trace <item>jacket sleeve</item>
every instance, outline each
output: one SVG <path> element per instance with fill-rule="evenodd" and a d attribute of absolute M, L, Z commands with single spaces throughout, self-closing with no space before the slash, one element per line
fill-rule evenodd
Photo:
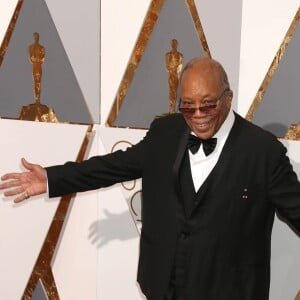
<path fill-rule="evenodd" d="M 269 198 L 274 205 L 277 211 L 282 218 L 295 229 L 300 235 L 300 184 L 297 178 L 297 176 L 293 169 L 289 159 L 286 155 L 286 149 L 280 142 L 279 144 L 278 151 L 274 151 L 270 156 L 272 157 L 271 168 L 271 173 L 269 185 L 268 189 L 269 193 Z"/>
<path fill-rule="evenodd" d="M 146 144 L 148 143 L 148 133 L 145 138 L 137 144 L 124 151 L 120 150 L 103 156 L 94 156 L 89 159 L 79 163 L 75 162 L 68 162 L 62 165 L 48 167 L 46 168 L 48 180 L 49 197 L 53 197 L 60 196 L 76 192 L 79 192 L 96 189 L 109 186 L 116 183 L 136 179 L 142 176 L 143 164 Z"/>

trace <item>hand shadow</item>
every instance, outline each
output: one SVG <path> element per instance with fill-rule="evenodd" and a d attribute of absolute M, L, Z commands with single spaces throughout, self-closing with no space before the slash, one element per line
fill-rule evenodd
<path fill-rule="evenodd" d="M 139 233 L 135 226 L 134 222 L 131 215 L 129 211 L 124 212 L 119 214 L 115 214 L 110 212 L 106 209 L 104 211 L 105 217 L 104 219 L 98 220 L 92 223 L 89 229 L 89 234 L 88 236 L 92 244 L 94 244 L 98 249 L 104 246 L 110 242 L 114 240 L 126 241 L 130 239 L 139 237 Z"/>

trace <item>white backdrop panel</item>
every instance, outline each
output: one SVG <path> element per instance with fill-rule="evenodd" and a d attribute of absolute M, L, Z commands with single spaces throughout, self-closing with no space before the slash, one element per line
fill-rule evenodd
<path fill-rule="evenodd" d="M 0 44 L 1 46 L 4 37 L 9 25 L 11 19 L 17 4 L 18 0 L 13 0 L 9 1 L 1 1 L 0 4 Z"/>
<path fill-rule="evenodd" d="M 23 293 L 43 243 L 57 207 L 59 198 L 49 200 L 46 195 L 33 197 L 21 204 L 13 204 L 11 200 L 3 199 L 0 202 L 0 220 L 1 224 L 0 229 L 0 276 L 1 280 L 0 291 L 0 299 L 20 299 Z M 1 137 L 0 144 L 2 157 L 2 161 L 0 167 L 0 174 L 2 174 L 13 171 L 19 172 L 23 169 L 20 165 L 20 161 L 21 157 L 25 157 L 31 162 L 35 162 L 44 166 L 62 163 L 68 160 L 76 158 L 87 130 L 87 126 L 41 123 L 24 121 L 0 120 L 0 125 Z M 1 191 L 1 199 L 4 196 Z"/>
<path fill-rule="evenodd" d="M 241 33 L 240 66 L 239 88 L 238 95 L 238 111 L 242 116 L 246 115 L 267 72 L 290 26 L 300 4 L 300 0 L 291 0 L 287 1 L 283 0 L 256 0 L 254 1 L 243 1 L 242 24 Z"/>
<path fill-rule="evenodd" d="M 139 232 L 129 208 L 128 201 L 130 195 L 130 191 L 124 191 L 122 185 L 118 184 L 110 188 L 103 189 L 99 191 L 99 210 L 98 221 L 93 225 L 96 230 L 93 234 L 93 242 L 98 248 L 98 299 L 129 299 L 133 300 L 144 299 L 139 290 L 136 282 L 137 272 L 137 264 L 139 253 Z M 113 128 L 102 128 L 99 128 L 99 135 L 102 142 L 101 153 L 109 153 L 116 142 L 125 140 L 135 144 L 145 136 L 146 130 L 140 130 Z M 133 194 L 140 187 L 139 183 L 131 193 Z"/>
<path fill-rule="evenodd" d="M 77 300 L 86 299 L 97 299 L 97 249 L 91 241 L 90 234 L 93 223 L 97 220 L 98 212 L 98 191 L 90 191 L 83 193 L 78 193 L 72 202 L 69 209 L 69 213 L 65 221 L 64 228 L 60 238 L 59 244 L 52 267 L 55 280 L 59 295 L 62 300 L 67 299 Z M 98 154 L 98 138 L 94 136 L 97 132 L 93 131 L 85 157 L 93 156 Z"/>

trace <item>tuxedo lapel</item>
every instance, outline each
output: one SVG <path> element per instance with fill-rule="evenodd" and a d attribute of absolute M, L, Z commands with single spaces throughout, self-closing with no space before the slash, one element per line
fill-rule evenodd
<path fill-rule="evenodd" d="M 194 200 L 196 195 L 196 191 L 195 191 L 191 170 L 190 163 L 188 150 L 186 148 L 185 153 L 180 167 L 179 176 L 180 185 L 181 197 L 179 198 L 183 199 L 183 204 L 186 216 L 188 217 L 191 213 L 193 211 L 194 205 Z"/>
<path fill-rule="evenodd" d="M 178 147 L 177 149 L 177 153 L 173 166 L 173 182 L 176 190 L 179 195 L 180 193 L 179 174 L 179 172 L 182 161 L 183 160 L 190 131 L 189 127 L 185 124 L 184 129 L 183 127 L 182 134 L 178 137 L 179 139 Z"/>
<path fill-rule="evenodd" d="M 236 156 L 239 150 L 235 148 L 240 144 L 240 132 L 241 134 L 240 127 L 240 121 L 238 117 L 239 116 L 235 116 L 235 120 L 232 128 L 225 143 L 219 158 L 215 166 L 210 174 L 207 179 L 207 181 L 211 181 L 211 177 L 217 183 L 220 179 L 224 179 L 225 177 L 223 176 L 229 176 L 228 170 L 229 171 L 234 161 L 238 159 Z"/>

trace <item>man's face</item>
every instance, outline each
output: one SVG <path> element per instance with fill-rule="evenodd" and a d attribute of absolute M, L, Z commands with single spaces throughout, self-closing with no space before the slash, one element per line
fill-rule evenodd
<path fill-rule="evenodd" d="M 189 115 L 187 114 L 183 114 L 186 122 L 192 131 L 201 139 L 207 139 L 213 136 L 219 129 L 228 115 L 230 109 L 232 98 L 232 92 L 229 90 L 225 91 L 222 75 L 218 72 L 204 72 L 198 69 L 190 69 L 186 70 L 182 77 L 181 84 L 181 107 L 192 107 L 196 108 L 213 104 L 219 99 L 218 105 L 214 109 L 209 112 L 203 112 L 197 109 L 194 114 Z"/>

